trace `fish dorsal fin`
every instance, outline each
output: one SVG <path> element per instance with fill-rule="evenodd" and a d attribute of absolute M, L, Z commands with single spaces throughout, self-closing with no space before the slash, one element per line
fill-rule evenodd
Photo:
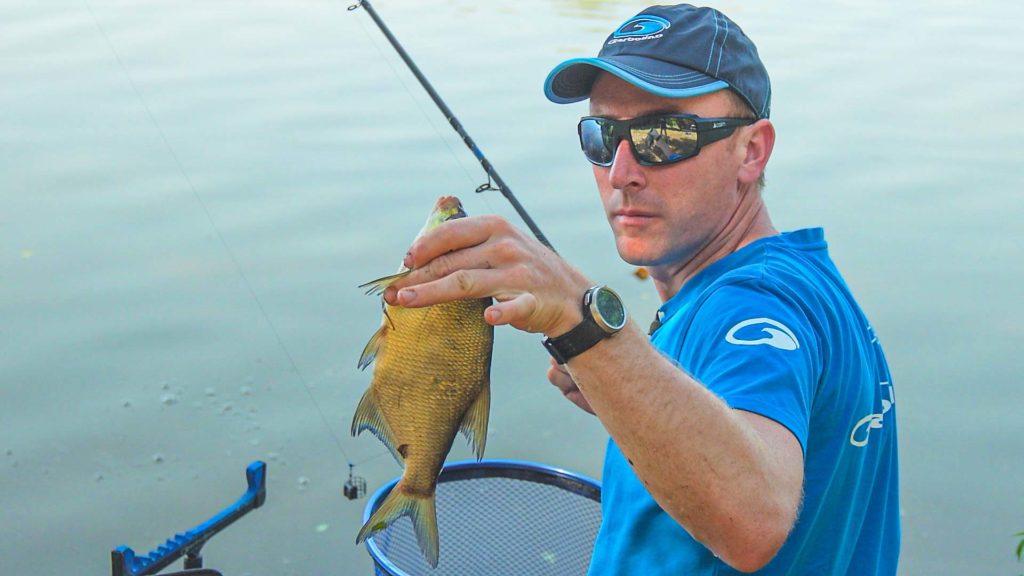
<path fill-rule="evenodd" d="M 360 288 L 366 288 L 366 294 L 369 295 L 382 294 L 384 290 L 394 282 L 403 277 L 409 274 L 412 270 L 406 269 L 397 273 L 370 281 L 358 286 Z"/>
<path fill-rule="evenodd" d="M 460 426 L 460 430 L 469 442 L 475 454 L 477 460 L 481 460 L 484 453 L 486 441 L 489 415 L 490 395 L 489 379 L 486 379 L 477 398 L 467 411 Z"/>
<path fill-rule="evenodd" d="M 353 418 L 351 426 L 351 435 L 356 436 L 365 430 L 370 430 L 389 450 L 398 463 L 404 466 L 404 459 L 397 449 L 395 438 L 392 430 L 380 411 L 372 386 L 367 389 L 359 403 Z"/>
<path fill-rule="evenodd" d="M 389 330 L 389 324 L 386 320 L 381 326 L 371 337 L 362 352 L 357 365 L 360 370 L 364 369 L 372 363 L 377 355 L 383 344 Z"/>

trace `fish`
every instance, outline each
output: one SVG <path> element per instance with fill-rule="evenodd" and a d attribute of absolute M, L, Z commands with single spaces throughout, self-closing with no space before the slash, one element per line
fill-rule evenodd
<path fill-rule="evenodd" d="M 361 370 L 374 363 L 372 380 L 356 409 L 350 428 L 353 437 L 368 429 L 381 441 L 404 468 L 403 475 L 383 502 L 362 527 L 357 536 L 357 545 L 403 516 L 410 516 L 420 549 L 432 567 L 437 568 L 439 551 L 435 498 L 437 480 L 455 437 L 461 431 L 466 437 L 478 461 L 483 458 L 490 408 L 490 371 L 493 346 L 493 327 L 484 320 L 484 311 L 492 302 L 491 298 L 461 300 L 419 308 L 391 306 L 382 300 L 384 312 L 381 324 L 364 349 L 357 364 Z M 418 237 L 448 221 L 466 215 L 457 197 L 443 196 L 438 199 Z M 402 266 L 398 273 L 363 284 L 369 294 L 380 294 L 396 280 L 408 274 L 410 270 Z"/>

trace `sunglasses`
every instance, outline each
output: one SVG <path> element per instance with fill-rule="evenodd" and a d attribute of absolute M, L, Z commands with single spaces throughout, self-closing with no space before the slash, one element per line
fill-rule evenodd
<path fill-rule="evenodd" d="M 696 156 L 704 146 L 732 135 L 736 128 L 754 123 L 755 118 L 705 118 L 688 114 L 659 114 L 623 120 L 589 116 L 581 118 L 578 128 L 581 147 L 588 161 L 599 166 L 607 167 L 612 165 L 619 142 L 623 139 L 628 139 L 633 155 L 642 166 L 657 166 L 673 163 Z"/>

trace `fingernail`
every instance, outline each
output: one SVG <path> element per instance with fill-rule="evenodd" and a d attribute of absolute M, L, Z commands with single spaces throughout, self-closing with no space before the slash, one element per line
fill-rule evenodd
<path fill-rule="evenodd" d="M 411 303 L 415 300 L 416 296 L 415 290 L 411 289 L 403 289 L 398 291 L 397 296 L 398 303 L 402 305 L 407 305 Z"/>
<path fill-rule="evenodd" d="M 403 261 L 403 266 L 410 269 L 412 268 L 412 258 L 411 251 L 407 252 Z"/>
<path fill-rule="evenodd" d="M 486 312 L 488 322 L 493 325 L 498 323 L 501 319 L 502 315 L 501 311 L 496 309 L 491 309 Z"/>
<path fill-rule="evenodd" d="M 393 305 L 397 303 L 396 297 L 398 290 L 393 287 L 389 287 L 384 290 L 383 296 L 384 300 L 389 304 Z"/>

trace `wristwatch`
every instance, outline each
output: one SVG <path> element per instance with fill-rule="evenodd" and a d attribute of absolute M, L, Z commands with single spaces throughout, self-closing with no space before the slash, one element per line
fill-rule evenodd
<path fill-rule="evenodd" d="M 627 323 L 628 315 L 620 298 L 612 289 L 602 285 L 597 285 L 588 289 L 584 294 L 582 307 L 583 321 L 567 333 L 556 337 L 543 339 L 543 345 L 559 364 L 564 364 L 574 357 L 589 349 L 602 340 L 620 331 Z"/>

